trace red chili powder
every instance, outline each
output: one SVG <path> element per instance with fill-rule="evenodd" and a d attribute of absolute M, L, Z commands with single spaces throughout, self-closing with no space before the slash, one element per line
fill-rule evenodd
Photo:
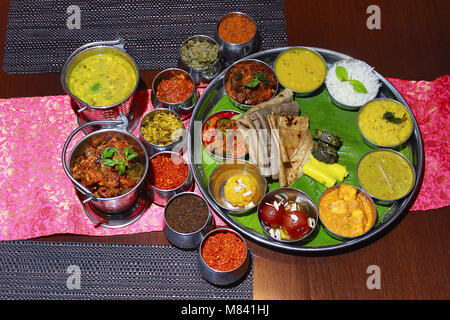
<path fill-rule="evenodd" d="M 180 186 L 186 179 L 188 175 L 188 168 L 186 164 L 181 160 L 175 161 L 171 159 L 171 155 L 163 154 L 157 156 L 151 160 L 151 167 L 152 173 L 150 179 L 150 183 L 155 187 L 159 189 L 166 190 L 170 190 Z"/>
<path fill-rule="evenodd" d="M 216 270 L 221 271 L 229 271 L 234 269 L 241 265 L 246 256 L 246 246 L 242 240 L 232 232 L 217 232 L 208 237 L 204 242 L 201 253 L 203 258 L 207 265 Z"/>

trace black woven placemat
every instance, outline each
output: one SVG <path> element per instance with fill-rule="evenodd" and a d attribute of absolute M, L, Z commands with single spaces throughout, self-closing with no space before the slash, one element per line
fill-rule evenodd
<path fill-rule="evenodd" d="M 36 299 L 67 300 L 86 300 L 90 299 L 103 300 L 180 300 L 221 299 L 244 300 L 253 298 L 253 266 L 245 278 L 238 283 L 227 288 L 214 286 L 203 279 L 196 267 L 196 251 L 185 251 L 169 246 L 122 245 L 87 243 L 28 241 L 2 241 L 0 245 L 0 299 L 32 300 Z"/>
<path fill-rule="evenodd" d="M 208 0 L 171 1 L 163 0 L 150 1 L 146 0 L 98 0 L 94 1 L 68 0 L 10 0 L 7 33 L 3 62 L 3 70 L 8 73 L 27 73 L 60 72 L 65 61 L 76 48 L 88 42 L 115 39 L 118 34 L 126 40 L 125 49 L 135 59 L 140 70 L 157 70 L 176 66 L 179 47 L 186 38 L 196 34 L 202 34 L 213 36 L 218 18 L 231 11 L 245 12 L 254 19 L 261 35 L 261 50 L 287 45 L 287 40 L 283 0 L 232 0 L 228 1 Z M 80 29 L 69 29 L 67 25 L 71 27 L 78 21 Z M 80 20 L 72 19 L 79 14 Z"/>

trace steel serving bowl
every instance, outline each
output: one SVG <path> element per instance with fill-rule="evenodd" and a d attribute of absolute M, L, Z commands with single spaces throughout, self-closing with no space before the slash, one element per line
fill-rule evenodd
<path fill-rule="evenodd" d="M 231 229 L 227 228 L 218 228 L 211 231 L 204 237 L 199 246 L 198 250 L 197 261 L 197 265 L 201 275 L 209 282 L 215 285 L 222 286 L 228 286 L 234 284 L 243 278 L 247 273 L 250 267 L 251 259 L 247 244 L 243 237 L 237 232 Z M 207 264 L 203 258 L 202 253 L 202 249 L 205 242 L 209 237 L 215 234 L 220 232 L 224 232 L 231 233 L 235 235 L 240 239 L 241 239 L 245 246 L 246 255 L 243 261 L 239 266 L 232 270 L 226 271 L 221 271 L 214 269 Z"/>
<path fill-rule="evenodd" d="M 266 192 L 267 188 L 267 180 L 262 176 L 258 167 L 248 161 L 239 159 L 233 159 L 222 163 L 216 166 L 210 175 L 208 181 L 208 189 L 209 193 L 220 208 L 231 214 L 242 214 L 250 211 L 256 208 Z M 255 180 L 257 185 L 256 196 L 257 200 L 249 205 L 241 207 L 235 207 L 228 201 L 225 195 L 224 188 L 229 178 L 238 174 L 241 175 L 250 175 Z"/>
<path fill-rule="evenodd" d="M 256 24 L 252 18 L 246 14 L 241 12 L 230 12 L 220 18 L 216 25 L 215 36 L 217 42 L 220 46 L 221 51 L 223 56 L 226 63 L 232 63 L 258 50 L 260 45 L 260 38 L 258 30 Z M 220 37 L 219 32 L 219 26 L 224 20 L 231 16 L 238 16 L 243 17 L 247 19 L 254 24 L 255 28 L 255 32 L 251 39 L 245 42 L 241 43 L 231 43 L 224 40 Z"/>
<path fill-rule="evenodd" d="M 277 57 L 274 62 L 274 67 L 273 69 L 276 75 L 276 67 L 279 60 L 287 53 L 291 51 L 302 50 L 312 53 L 322 61 L 325 68 L 326 70 L 327 66 L 327 65 L 323 57 L 317 51 L 310 48 L 298 46 L 296 47 L 291 47 L 279 53 Z M 326 74 L 326 72 L 322 82 L 313 89 L 306 91 L 301 91 L 295 90 L 279 80 L 279 77 L 278 80 L 279 82 L 282 86 L 291 90 L 295 93 L 296 96 L 301 97 L 308 96 L 313 94 L 319 91 L 325 81 Z"/>
<path fill-rule="evenodd" d="M 196 193 L 192 192 L 185 192 L 176 195 L 169 200 L 166 205 L 164 211 L 164 224 L 165 222 L 164 231 L 166 236 L 170 243 L 179 248 L 186 249 L 197 249 L 205 236 L 214 226 L 213 223 L 213 216 L 209 208 L 208 204 L 203 197 Z M 175 199 L 186 196 L 187 195 L 191 195 L 200 198 L 208 209 L 208 214 L 204 224 L 201 228 L 197 230 L 190 233 L 184 233 L 177 231 L 167 223 L 166 218 L 167 210 Z"/>
<path fill-rule="evenodd" d="M 330 74 L 331 70 L 335 70 L 334 68 L 335 66 L 344 62 L 359 62 L 365 65 L 369 69 L 374 69 L 369 65 L 363 61 L 355 59 L 342 59 L 334 63 L 328 68 L 327 73 L 325 80 L 325 85 L 329 93 L 330 100 L 337 106 L 345 110 L 355 111 L 361 108 L 362 106 L 376 97 L 378 93 L 380 85 L 380 81 L 378 80 L 379 85 L 377 90 L 372 93 L 367 97 L 365 102 L 357 105 L 352 105 L 346 104 L 338 100 L 333 95 L 330 90 L 330 82 L 329 84 Z M 373 71 L 374 77 L 379 78 Z"/>
<path fill-rule="evenodd" d="M 206 147 L 203 138 L 203 128 L 208 121 L 215 116 L 216 116 L 222 113 L 233 113 L 236 115 L 242 115 L 242 113 L 238 111 L 234 110 L 222 110 L 217 112 L 216 112 L 207 117 L 207 118 L 202 124 L 202 144 L 204 148 L 211 158 L 218 162 L 223 162 L 228 160 L 239 159 L 245 159 L 245 158 L 248 153 L 248 150 L 244 155 L 237 157 L 228 156 L 226 152 L 223 155 L 213 152 Z M 243 143 L 245 144 L 244 140 Z M 221 134 L 220 131 L 219 134 Z M 228 136 L 225 137 L 228 138 Z M 236 131 L 238 130 L 237 128 Z"/>
<path fill-rule="evenodd" d="M 363 139 L 370 147 L 375 148 L 390 148 L 394 149 L 402 146 L 409 140 L 412 135 L 413 134 L 415 125 L 411 111 L 406 108 L 405 105 L 393 99 L 387 98 L 377 98 L 369 101 L 361 107 L 358 113 L 357 119 L 357 123 L 358 129 Z M 411 120 L 411 131 L 407 137 L 402 141 L 401 142 L 394 145 L 384 145 L 378 144 L 366 137 L 363 133 L 360 126 L 360 120 L 361 114 L 366 107 L 371 103 L 375 101 L 384 101 L 391 101 L 396 103 L 402 106 L 404 110 L 409 116 Z"/>
<path fill-rule="evenodd" d="M 124 40 L 120 38 L 113 41 L 102 41 L 89 43 L 80 47 L 73 52 L 66 61 L 63 67 L 60 78 L 62 86 L 65 92 L 69 94 L 79 108 L 76 112 L 85 116 L 88 121 L 93 121 L 109 119 L 115 119 L 120 115 L 129 116 L 135 92 L 138 86 L 139 80 L 139 71 L 133 58 L 124 51 Z M 73 69 L 79 62 L 88 57 L 99 54 L 104 54 L 106 53 L 116 55 L 124 59 L 131 65 L 136 75 L 136 83 L 134 88 L 126 98 L 111 105 L 107 106 L 92 106 L 83 101 L 72 93 L 68 87 L 67 80 Z"/>
<path fill-rule="evenodd" d="M 386 205 L 390 205 L 404 198 L 409 194 L 410 194 L 414 187 L 414 182 L 416 179 L 416 175 L 414 167 L 409 159 L 399 152 L 391 149 L 381 148 L 379 149 L 371 150 L 361 157 L 356 167 L 356 175 L 358 183 L 365 192 L 372 197 L 377 204 Z M 413 175 L 413 182 L 410 187 L 408 191 L 402 196 L 395 199 L 383 199 L 372 194 L 365 188 L 364 188 L 359 179 L 359 167 L 362 160 L 367 156 L 373 153 L 378 152 L 382 152 L 380 151 L 386 152 L 390 152 L 397 155 L 404 160 L 407 164 Z"/>
<path fill-rule="evenodd" d="M 272 73 L 276 80 L 276 87 L 271 97 L 264 101 L 267 101 L 271 99 L 277 94 L 279 86 L 279 82 L 276 74 L 270 66 L 270 65 L 264 62 L 257 59 L 249 59 L 245 59 L 239 60 L 235 62 L 229 67 L 227 69 L 224 75 L 223 80 L 223 87 L 225 88 L 225 92 L 233 106 L 234 106 L 242 110 L 247 111 L 256 105 L 250 105 L 239 102 L 232 98 L 227 89 L 226 83 L 229 81 L 229 77 L 231 76 L 233 69 L 236 65 L 250 63 L 254 63 L 263 65 Z"/>
<path fill-rule="evenodd" d="M 187 160 L 183 158 L 180 154 L 172 151 L 166 151 L 160 152 L 155 154 L 150 157 L 150 168 L 151 166 L 151 160 L 160 155 L 165 155 L 170 156 L 173 161 L 180 161 L 185 164 L 186 164 L 188 169 L 188 173 L 186 178 L 184 182 L 179 186 L 175 188 L 166 190 L 158 188 L 149 183 L 150 188 L 153 193 L 153 199 L 152 199 L 154 203 L 160 206 L 165 206 L 170 199 L 178 194 L 191 190 L 193 185 L 193 179 L 191 169 L 189 164 Z"/>
<path fill-rule="evenodd" d="M 183 151 L 187 133 L 184 126 L 181 118 L 175 111 L 168 109 L 154 109 L 145 115 L 142 119 L 139 130 L 140 135 L 148 151 L 149 155 L 152 155 L 160 152 L 169 151 L 174 151 L 180 153 Z M 182 126 L 180 136 L 172 142 L 168 144 L 162 145 L 154 144 L 149 142 L 144 136 L 142 130 L 144 122 L 148 119 L 159 113 L 169 113 L 174 115 L 181 122 Z"/>
<path fill-rule="evenodd" d="M 333 191 L 341 186 L 343 184 L 339 184 L 327 189 L 322 195 L 319 199 L 318 209 L 319 215 L 319 219 L 326 233 L 327 233 L 332 237 L 338 240 L 347 241 L 355 239 L 363 236 L 367 234 L 371 231 L 375 224 L 377 220 L 377 209 L 372 199 L 367 192 L 360 188 L 355 187 L 358 191 L 367 200 L 370 205 L 372 209 L 373 218 L 371 226 L 369 227 L 367 231 L 359 235 L 351 237 L 342 235 L 336 232 L 331 230 L 323 221 L 321 217 L 320 206 L 321 202 L 327 194 Z"/>
<path fill-rule="evenodd" d="M 133 135 L 121 129 L 114 128 L 104 129 L 92 132 L 76 143 L 71 152 L 67 162 L 66 155 L 69 144 L 77 133 L 83 129 L 86 125 L 117 125 L 118 121 L 99 120 L 85 124 L 72 132 L 67 139 L 62 151 L 62 162 L 65 172 L 79 192 L 83 194 L 85 198 L 82 202 L 85 204 L 89 202 L 97 209 L 104 213 L 109 213 L 113 214 L 123 212 L 132 206 L 135 202 L 138 196 L 140 189 L 145 186 L 145 182 L 149 164 L 149 159 L 145 148 L 141 142 Z M 74 178 L 71 173 L 71 169 L 74 165 L 74 159 L 83 154 L 88 147 L 95 143 L 102 141 L 108 140 L 114 138 L 120 138 L 125 140 L 131 145 L 133 150 L 139 155 L 135 158 L 144 166 L 144 171 L 140 180 L 132 189 L 121 195 L 109 198 L 103 198 L 94 196 L 90 190 Z"/>
<path fill-rule="evenodd" d="M 181 51 L 183 47 L 190 41 L 194 41 L 198 40 L 205 41 L 220 48 L 218 43 L 212 38 L 208 36 L 204 35 L 194 35 L 185 40 L 182 44 L 179 52 L 178 63 L 179 67 L 187 71 L 191 76 L 196 86 L 205 86 L 213 80 L 216 76 L 220 74 L 224 66 L 222 54 L 219 48 L 217 59 L 210 65 L 204 68 L 197 68 L 190 65 L 182 59 Z"/>
<path fill-rule="evenodd" d="M 151 99 L 152 105 L 156 108 L 162 108 L 169 109 L 176 112 L 183 120 L 188 118 L 192 113 L 198 99 L 198 93 L 197 86 L 193 78 L 189 73 L 184 70 L 176 68 L 170 68 L 162 71 L 157 74 L 153 80 L 152 85 L 151 95 Z M 193 85 L 193 90 L 190 96 L 184 100 L 179 102 L 173 103 L 161 100 L 157 96 L 157 90 L 158 86 L 163 80 L 167 80 L 171 78 L 177 74 L 183 74 L 188 80 L 192 81 Z"/>
<path fill-rule="evenodd" d="M 271 239 L 284 243 L 307 242 L 311 235 L 315 234 L 318 223 L 318 209 L 313 200 L 304 192 L 298 189 L 287 187 L 283 187 L 273 190 L 266 194 L 259 204 L 257 212 L 259 222 L 266 235 Z M 300 204 L 303 208 L 305 213 L 310 220 L 311 218 L 313 222 L 308 221 L 308 225 L 310 226 L 311 230 L 299 238 L 290 240 L 278 238 L 270 233 L 270 227 L 265 224 L 261 217 L 262 210 L 262 206 L 268 203 L 272 203 L 275 201 L 294 201 Z"/>

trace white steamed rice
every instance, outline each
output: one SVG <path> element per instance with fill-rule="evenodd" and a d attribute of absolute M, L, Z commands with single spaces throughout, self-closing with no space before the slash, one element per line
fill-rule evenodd
<path fill-rule="evenodd" d="M 333 66 L 329 68 L 326 76 L 325 83 L 328 91 L 333 98 L 340 103 L 349 106 L 357 107 L 363 105 L 377 96 L 380 85 L 378 77 L 369 65 L 362 61 L 354 59 L 350 59 L 348 60 L 343 60 L 336 62 Z M 349 79 L 359 80 L 363 84 L 367 90 L 367 93 L 362 93 L 355 91 L 349 81 L 341 81 L 337 78 L 335 70 L 337 66 L 343 66 L 348 72 Z"/>

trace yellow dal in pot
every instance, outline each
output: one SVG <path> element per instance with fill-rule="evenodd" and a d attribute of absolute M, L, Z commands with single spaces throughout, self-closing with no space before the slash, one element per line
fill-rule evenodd
<path fill-rule="evenodd" d="M 404 142 L 411 134 L 413 127 L 411 116 L 404 106 L 400 103 L 391 100 L 379 99 L 370 102 L 364 106 L 359 115 L 358 122 L 361 133 L 370 141 L 380 146 L 386 146 L 386 147 L 398 145 Z M 394 123 L 382 118 L 386 112 L 392 112 L 396 118 L 403 118 L 405 115 L 405 119 L 399 123 Z"/>
<path fill-rule="evenodd" d="M 276 61 L 274 68 L 275 72 L 280 83 L 284 86 L 294 91 L 301 92 L 306 92 L 314 90 L 320 86 L 324 82 L 327 70 L 324 62 L 318 54 L 312 51 L 302 48 L 291 48 L 293 49 L 288 49 L 281 54 Z"/>
<path fill-rule="evenodd" d="M 385 150 L 371 152 L 362 158 L 358 167 L 357 172 L 359 182 L 363 189 L 373 196 L 383 200 L 394 200 L 405 196 L 411 189 L 414 183 L 414 174 L 412 168 L 406 160 L 394 152 Z"/>
<path fill-rule="evenodd" d="M 103 53 L 90 56 L 83 59 L 75 66 L 67 78 L 68 87 L 70 92 L 81 100 L 92 106 L 107 106 L 119 103 L 130 95 L 135 87 L 137 80 L 137 76 L 133 66 L 123 58 L 117 55 L 108 53 Z"/>

